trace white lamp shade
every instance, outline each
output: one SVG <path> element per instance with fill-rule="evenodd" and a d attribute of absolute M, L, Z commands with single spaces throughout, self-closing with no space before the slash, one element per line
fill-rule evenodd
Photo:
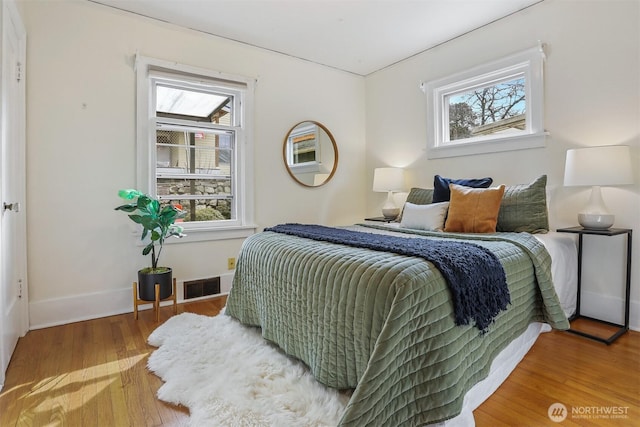
<path fill-rule="evenodd" d="M 632 184 L 633 180 L 630 151 L 628 146 L 602 146 L 598 147 L 593 147 L 567 150 L 564 180 L 564 186 L 610 186 Z"/>
<path fill-rule="evenodd" d="M 374 170 L 373 191 L 378 192 L 403 191 L 405 187 L 404 169 L 388 167 L 386 168 L 377 168 Z"/>
<path fill-rule="evenodd" d="M 601 186 L 611 186 L 633 184 L 633 177 L 631 163 L 630 151 L 628 146 L 602 146 L 568 150 L 566 156 L 566 160 L 564 182 L 565 186 L 593 186 L 588 204 L 578 215 L 578 222 L 586 229 L 607 229 L 614 224 L 615 217 L 607 208 L 602 197 Z"/>

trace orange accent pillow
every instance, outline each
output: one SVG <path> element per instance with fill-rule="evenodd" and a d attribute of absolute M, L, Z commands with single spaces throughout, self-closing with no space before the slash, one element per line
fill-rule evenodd
<path fill-rule="evenodd" d="M 467 187 L 450 183 L 449 187 L 451 192 L 450 205 L 444 231 L 449 232 L 484 233 L 492 233 L 496 232 L 497 219 L 505 188 L 504 184 L 497 187 L 483 189 Z"/>

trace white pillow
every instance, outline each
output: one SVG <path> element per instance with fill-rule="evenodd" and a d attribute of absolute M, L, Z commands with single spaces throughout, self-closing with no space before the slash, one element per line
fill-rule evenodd
<path fill-rule="evenodd" d="M 444 202 L 422 205 L 418 205 L 407 202 L 404 207 L 402 218 L 400 225 L 400 227 L 420 230 L 437 231 L 443 231 L 445 220 L 447 212 L 449 206 L 449 202 Z"/>

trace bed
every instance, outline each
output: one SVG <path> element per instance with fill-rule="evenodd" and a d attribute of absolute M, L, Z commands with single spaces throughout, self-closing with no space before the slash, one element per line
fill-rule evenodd
<path fill-rule="evenodd" d="M 449 278 L 434 263 L 419 256 L 392 252 L 285 232 L 275 227 L 246 239 L 238 259 L 232 288 L 225 312 L 245 324 L 261 327 L 264 338 L 275 343 L 286 353 L 304 362 L 319 381 L 329 387 L 354 390 L 340 424 L 346 426 L 379 425 L 469 425 L 473 423 L 472 411 L 504 380 L 545 328 L 568 329 L 567 315 L 571 310 L 571 302 L 561 303 L 553 280 L 563 285 L 561 295 L 571 295 L 571 266 L 562 269 L 572 257 L 572 242 L 554 233 L 539 236 L 524 232 L 470 233 L 436 231 L 403 227 L 399 223 L 387 225 L 365 223 L 339 229 L 346 233 L 359 233 L 386 239 L 404 239 L 409 247 L 416 243 L 464 245 L 492 253 L 502 266 L 510 302 L 495 314 L 486 326 L 477 321 L 460 322 Z M 564 257 L 562 263 L 553 263 L 550 253 Z"/>

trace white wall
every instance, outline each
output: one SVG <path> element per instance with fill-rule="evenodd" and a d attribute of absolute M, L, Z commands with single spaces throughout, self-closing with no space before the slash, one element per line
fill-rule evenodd
<path fill-rule="evenodd" d="M 373 168 L 386 165 L 408 167 L 409 186 L 432 187 L 434 173 L 453 178 L 492 176 L 496 183 L 515 184 L 530 182 L 543 173 L 549 177 L 550 216 L 552 228 L 577 225 L 577 212 L 587 201 L 590 189 L 562 187 L 566 149 L 585 146 L 624 144 L 632 146 L 635 185 L 602 189 L 608 206 L 616 215 L 616 226 L 640 231 L 640 65 L 640 4 L 636 1 L 587 1 L 547 0 L 534 6 L 366 77 L 367 186 L 372 183 Z M 545 69 L 545 128 L 551 133 L 545 148 L 444 159 L 426 160 L 426 97 L 418 88 L 419 82 L 435 79 L 535 46 L 539 40 L 547 44 L 547 59 Z M 614 321 L 621 321 L 621 290 L 624 266 L 624 239 L 615 238 L 589 237 L 585 242 L 585 294 L 588 300 L 582 312 L 604 317 Z M 632 272 L 632 327 L 640 330 L 640 264 L 636 255 Z M 376 215 L 384 201 L 384 194 L 369 193 L 366 213 Z M 636 236 L 632 253 L 640 253 L 640 242 Z"/>
<path fill-rule="evenodd" d="M 286 221 L 346 224 L 362 219 L 365 211 L 364 126 L 364 80 L 360 77 L 219 38 L 132 15 L 88 1 L 22 2 L 28 34 L 27 82 L 28 252 L 31 324 L 36 327 L 132 310 L 131 285 L 138 269 L 149 264 L 130 234 L 130 220 L 112 209 L 119 204 L 118 189 L 135 187 L 135 80 L 132 56 L 137 52 L 146 56 L 258 79 L 255 92 L 255 218 L 259 228 Z M 286 131 L 302 119 L 322 122 L 336 138 L 340 160 L 332 182 L 312 190 L 298 185 L 288 176 L 282 161 L 282 146 Z M 167 245 L 160 263 L 172 266 L 179 281 L 227 274 L 227 257 L 236 257 L 242 240 Z"/>
<path fill-rule="evenodd" d="M 403 166 L 409 169 L 409 185 L 431 187 L 434 173 L 452 177 L 492 176 L 498 183 L 525 183 L 544 173 L 548 174 L 552 227 L 575 225 L 577 210 L 587 201 L 588 189 L 562 187 L 565 150 L 585 145 L 631 144 L 637 184 L 603 191 L 609 206 L 617 215 L 616 226 L 640 229 L 639 129 L 640 125 L 639 6 L 636 1 L 546 1 L 364 78 L 207 35 L 179 28 L 84 1 L 20 2 L 28 33 L 27 85 L 28 248 L 31 323 L 34 327 L 131 310 L 131 284 L 138 268 L 148 263 L 129 234 L 129 221 L 112 208 L 118 204 L 117 189 L 135 186 L 135 95 L 133 64 L 134 53 L 256 78 L 255 119 L 255 189 L 256 221 L 259 228 L 285 221 L 349 224 L 379 213 L 386 195 L 370 192 L 375 166 Z M 536 45 L 539 39 L 547 44 L 545 123 L 550 135 L 546 148 L 439 160 L 426 160 L 426 98 L 417 85 Z M 318 120 L 328 127 L 337 140 L 340 158 L 337 172 L 331 183 L 310 190 L 293 182 L 283 167 L 281 155 L 285 132 L 301 120 Z M 622 263 L 619 240 L 588 240 L 587 296 L 600 302 L 589 308 L 618 320 Z M 162 263 L 173 266 L 179 281 L 226 274 L 226 258 L 237 255 L 241 240 L 219 242 L 179 243 L 166 247 Z M 632 326 L 640 329 L 640 266 L 635 262 L 632 280 Z M 633 253 L 640 253 L 637 236 Z"/>

